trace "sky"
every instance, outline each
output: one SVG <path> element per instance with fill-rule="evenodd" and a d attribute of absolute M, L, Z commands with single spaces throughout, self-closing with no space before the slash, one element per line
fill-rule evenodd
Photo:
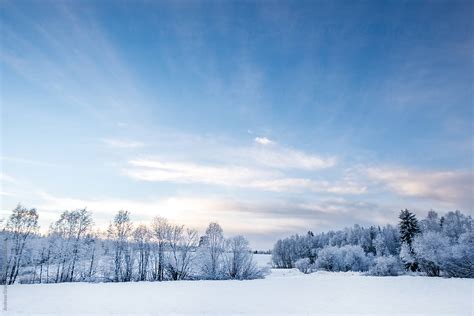
<path fill-rule="evenodd" d="M 147 222 L 157 215 L 203 231 L 209 222 L 218 221 L 227 236 L 245 234 L 254 248 L 269 249 L 277 239 L 294 233 L 319 232 L 351 226 L 395 224 L 399 210 L 409 208 L 422 218 L 431 208 L 441 213 L 458 209 L 473 216 L 474 146 L 473 86 L 474 72 L 473 1 L 65 1 L 0 1 L 0 99 L 1 103 L 0 216 L 5 218 L 18 203 L 38 210 L 43 231 L 64 211 L 87 207 L 93 214 L 96 227 L 106 227 L 120 208 L 130 211 L 133 222 Z"/>

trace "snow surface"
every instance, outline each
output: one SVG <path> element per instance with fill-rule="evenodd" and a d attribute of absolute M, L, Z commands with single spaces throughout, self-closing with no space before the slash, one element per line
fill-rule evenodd
<path fill-rule="evenodd" d="M 274 270 L 266 279 L 247 281 L 202 281 L 103 283 L 99 284 L 83 283 L 74 283 L 30 285 L 14 285 L 9 287 L 9 310 L 6 315 L 194 315 L 335 315 L 473 315 L 473 279 L 450 279 L 415 276 L 385 277 L 376 277 L 364 276 L 357 273 L 337 273 L 321 272 L 305 275 L 296 270 Z M 267 257 L 257 256 L 258 263 L 264 265 L 269 261 Z"/>

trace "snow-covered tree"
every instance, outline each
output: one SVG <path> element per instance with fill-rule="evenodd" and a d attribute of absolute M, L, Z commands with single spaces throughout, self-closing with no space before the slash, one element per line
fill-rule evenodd
<path fill-rule="evenodd" d="M 406 245 L 406 249 L 409 251 L 411 258 L 415 259 L 415 260 L 405 262 L 406 268 L 412 271 L 416 271 L 418 267 L 412 245 L 414 239 L 416 235 L 420 233 L 420 231 L 417 220 L 415 214 L 406 209 L 400 212 L 399 218 L 400 220 L 399 225 L 400 237 L 402 244 Z M 406 254 L 404 258 L 409 258 Z"/>
<path fill-rule="evenodd" d="M 60 216 L 59 220 L 54 223 L 51 228 L 51 234 L 55 235 L 54 237 L 61 239 L 61 253 L 57 254 L 60 261 L 58 263 L 61 272 L 57 281 L 61 282 L 74 281 L 76 266 L 78 260 L 82 254 L 84 249 L 83 238 L 90 230 L 93 223 L 91 215 L 85 208 L 80 210 L 70 211 L 64 211 Z"/>
<path fill-rule="evenodd" d="M 424 233 L 429 231 L 440 232 L 442 228 L 440 219 L 438 216 L 437 212 L 430 210 L 428 213 L 426 218 L 420 221 L 420 230 Z"/>
<path fill-rule="evenodd" d="M 422 271 L 426 272 L 428 276 L 439 276 L 442 266 L 445 261 L 450 247 L 448 238 L 440 233 L 435 231 L 427 231 L 423 234 L 420 234 L 415 237 L 413 244 L 413 248 L 419 267 Z"/>
<path fill-rule="evenodd" d="M 147 275 L 149 263 L 150 253 L 151 248 L 150 243 L 151 237 L 151 233 L 146 225 L 140 225 L 133 231 L 133 238 L 134 244 L 136 251 L 138 268 L 137 279 L 139 281 L 144 281 L 147 279 Z"/>
<path fill-rule="evenodd" d="M 201 249 L 201 259 L 202 271 L 204 274 L 205 278 L 216 279 L 220 278 L 220 269 L 221 257 L 224 252 L 225 242 L 221 226 L 217 223 L 210 223 L 206 231 L 207 245 Z"/>
<path fill-rule="evenodd" d="M 308 274 L 312 272 L 315 268 L 315 267 L 311 262 L 309 258 L 304 258 L 297 260 L 295 263 L 295 268 L 296 268 L 301 272 L 305 274 Z"/>
<path fill-rule="evenodd" d="M 171 227 L 167 219 L 161 217 L 157 217 L 153 219 L 152 227 L 152 231 L 156 245 L 157 247 L 153 249 L 155 254 L 154 267 L 155 273 L 153 273 L 154 279 L 159 281 L 163 281 L 165 279 L 166 257 L 165 253 L 169 236 L 171 233 Z"/>
<path fill-rule="evenodd" d="M 317 268 L 329 271 L 367 271 L 371 263 L 371 261 L 360 246 L 346 245 L 342 247 L 326 246 L 318 252 L 318 258 L 315 263 Z"/>
<path fill-rule="evenodd" d="M 458 241 L 461 235 L 472 230 L 473 222 L 471 216 L 467 216 L 459 211 L 449 212 L 444 216 L 441 219 L 442 232 L 454 243 Z"/>
<path fill-rule="evenodd" d="M 1 281 L 11 284 L 15 283 L 21 267 L 25 249 L 28 241 L 39 229 L 38 222 L 38 214 L 35 208 L 29 209 L 25 208 L 20 205 L 18 205 L 13 211 L 8 220 L 5 228 L 6 234 L 5 234 L 9 241 L 10 245 L 10 249 L 7 261 L 7 268 L 6 279 Z"/>
<path fill-rule="evenodd" d="M 113 223 L 109 226 L 108 233 L 108 237 L 112 242 L 114 253 L 114 282 L 130 281 L 132 276 L 132 256 L 129 242 L 132 232 L 133 226 L 130 219 L 130 213 L 124 210 L 120 210 L 115 217 Z"/>
<path fill-rule="evenodd" d="M 193 256 L 193 251 L 197 248 L 198 242 L 198 234 L 196 230 L 192 229 L 185 229 L 183 225 L 171 225 L 169 234 L 168 235 L 168 243 L 170 249 L 168 253 L 168 270 L 172 280 L 181 280 L 189 278 L 191 275 L 192 263 L 194 262 L 195 256 Z"/>
<path fill-rule="evenodd" d="M 396 276 L 402 273 L 402 268 L 403 270 L 402 264 L 397 256 L 393 256 L 382 256 L 375 258 L 374 263 L 370 268 L 368 274 L 375 276 Z"/>
<path fill-rule="evenodd" d="M 464 233 L 459 236 L 459 242 L 451 246 L 447 255 L 441 267 L 446 276 L 453 277 L 474 278 L 474 231 L 471 230 L 465 233 Z"/>
<path fill-rule="evenodd" d="M 262 272 L 253 259 L 253 256 L 248 245 L 248 241 L 242 236 L 236 236 L 226 241 L 226 251 L 224 255 L 224 272 L 225 278 L 236 279 L 254 279 L 262 276 Z"/>

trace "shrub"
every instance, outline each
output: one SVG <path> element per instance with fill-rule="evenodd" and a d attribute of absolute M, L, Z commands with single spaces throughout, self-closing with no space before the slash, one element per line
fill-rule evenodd
<path fill-rule="evenodd" d="M 360 246 L 347 245 L 342 247 L 337 247 L 329 246 L 325 247 L 318 252 L 318 257 L 315 263 L 315 267 L 329 271 L 367 271 L 370 265 L 371 259 L 368 257 Z"/>
<path fill-rule="evenodd" d="M 295 263 L 295 267 L 301 272 L 305 274 L 308 274 L 314 271 L 315 269 L 314 265 L 312 264 L 311 263 L 309 258 L 304 258 L 297 260 Z"/>
<path fill-rule="evenodd" d="M 441 234 L 440 232 L 429 231 L 416 237 L 413 244 L 415 255 L 418 261 L 420 270 L 424 271 L 429 276 L 439 276 L 441 267 L 446 260 L 446 258 L 449 252 L 449 239 Z"/>
<path fill-rule="evenodd" d="M 394 256 L 383 256 L 375 258 L 375 262 L 373 266 L 369 270 L 368 274 L 375 276 L 396 276 L 400 274 L 403 270 L 402 265 L 398 258 Z"/>
<path fill-rule="evenodd" d="M 459 244 L 453 245 L 449 254 L 441 265 L 441 267 L 446 276 L 453 277 L 474 278 L 474 232 L 467 232 L 469 233 L 462 234 L 459 241 Z"/>

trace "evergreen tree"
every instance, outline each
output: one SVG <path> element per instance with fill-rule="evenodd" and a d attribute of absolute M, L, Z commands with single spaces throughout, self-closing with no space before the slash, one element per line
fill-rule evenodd
<path fill-rule="evenodd" d="M 406 209 L 401 211 L 399 217 L 400 221 L 399 225 L 400 237 L 401 243 L 406 245 L 410 254 L 414 257 L 414 253 L 412 245 L 414 238 L 420 231 L 418 223 L 415 214 Z M 416 271 L 418 267 L 416 260 L 412 262 L 406 262 L 406 268 L 412 271 Z"/>

